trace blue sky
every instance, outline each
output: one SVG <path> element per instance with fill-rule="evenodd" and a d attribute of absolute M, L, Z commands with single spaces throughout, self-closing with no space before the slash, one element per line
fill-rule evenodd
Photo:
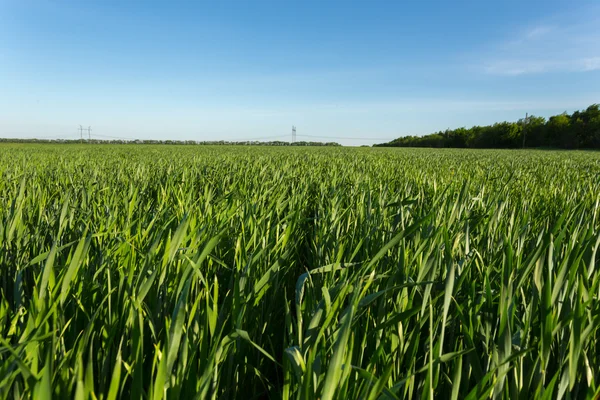
<path fill-rule="evenodd" d="M 371 144 L 410 134 L 420 135 L 439 130 L 522 118 L 526 112 L 544 116 L 584 108 L 600 101 L 600 4 L 596 1 L 550 0 L 542 1 L 490 0 L 468 1 L 248 1 L 99 1 L 0 0 L 0 137 L 43 137 L 78 138 L 77 125 L 92 126 L 92 135 L 143 139 L 236 140 L 267 138 L 290 140 L 291 125 L 297 125 L 299 140 L 334 140 L 347 145 Z"/>

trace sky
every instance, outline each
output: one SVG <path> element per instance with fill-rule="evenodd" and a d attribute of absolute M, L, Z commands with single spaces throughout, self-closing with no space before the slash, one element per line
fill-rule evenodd
<path fill-rule="evenodd" d="M 421 135 L 452 128 L 519 120 L 527 113 L 546 117 L 600 103 L 600 2 L 581 0 L 375 1 L 345 0 L 203 1 L 101 0 L 0 0 L 0 137 L 78 139 L 78 125 L 91 126 L 93 138 L 204 140 L 291 140 L 291 126 L 296 125 L 298 140 L 334 141 L 347 145 L 374 144 L 407 135 Z"/>

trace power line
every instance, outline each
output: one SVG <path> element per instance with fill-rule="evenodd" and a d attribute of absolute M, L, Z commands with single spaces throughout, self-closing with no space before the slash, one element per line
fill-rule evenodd
<path fill-rule="evenodd" d="M 235 139 L 227 139 L 227 141 L 241 142 L 246 141 L 258 141 L 263 140 L 280 138 L 284 138 L 289 137 L 286 135 L 278 135 L 274 136 L 271 136 L 255 138 Z"/>
<path fill-rule="evenodd" d="M 140 139 L 134 138 L 121 137 L 113 136 L 98 134 L 96 132 L 95 137 L 107 138 L 110 139 L 125 140 L 134 141 Z"/>
<path fill-rule="evenodd" d="M 325 136 L 305 135 L 300 134 L 296 136 L 324 139 L 330 139 L 351 140 L 387 140 L 387 141 L 392 140 L 394 139 L 388 138 L 377 138 L 369 137 L 371 138 L 357 137 L 345 137 Z"/>
<path fill-rule="evenodd" d="M 275 136 L 269 136 L 254 138 L 229 139 L 224 139 L 221 141 L 236 142 L 245 142 L 265 140 L 272 139 L 281 138 L 285 138 L 287 135 L 277 135 Z M 96 133 L 94 137 L 109 138 L 107 139 L 127 140 L 132 141 L 139 140 L 144 140 L 144 139 L 134 138 L 129 137 L 115 136 L 101 134 Z M 200 142 L 217 142 L 220 140 L 205 140 L 203 141 L 197 141 Z M 153 139 L 145 139 L 146 140 L 155 140 Z M 184 139 L 180 141 L 185 141 Z M 161 139 L 156 139 L 159 140 Z"/>
<path fill-rule="evenodd" d="M 88 126 L 88 128 L 84 128 L 80 125 L 78 129 L 79 133 L 72 133 L 61 135 L 30 136 L 22 138 L 28 140 L 37 139 L 41 140 L 48 139 L 66 140 L 76 136 L 78 139 L 83 140 L 83 134 L 86 130 L 88 134 L 88 140 L 92 140 L 91 136 L 92 128 Z M 379 138 L 328 136 L 322 136 L 302 134 L 293 134 L 292 138 L 292 142 L 296 142 L 298 137 L 320 139 L 354 140 L 374 140 L 389 141 L 394 139 L 386 138 Z M 289 140 L 289 135 L 282 135 L 266 136 L 262 137 L 212 140 L 202 140 L 196 142 L 217 142 L 221 141 L 230 142 L 250 142 L 280 139 L 283 141 Z M 95 133 L 93 137 L 102 140 L 110 139 L 115 140 L 133 141 L 140 140 L 162 140 L 160 139 L 145 139 L 121 136 L 108 135 Z"/>

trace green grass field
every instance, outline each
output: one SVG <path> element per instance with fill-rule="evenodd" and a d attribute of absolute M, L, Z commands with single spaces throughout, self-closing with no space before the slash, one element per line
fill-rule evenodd
<path fill-rule="evenodd" d="M 153 399 L 274 399 L 593 398 L 600 390 L 600 153 L 531 151 L 91 145 L 2 145 L 0 152 L 0 398 Z"/>

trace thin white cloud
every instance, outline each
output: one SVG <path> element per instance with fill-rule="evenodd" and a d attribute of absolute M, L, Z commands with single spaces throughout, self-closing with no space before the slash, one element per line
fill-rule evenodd
<path fill-rule="evenodd" d="M 600 70 L 600 56 L 598 57 L 593 57 L 584 59 L 583 58 L 581 68 L 582 66 L 582 71 L 589 71 Z"/>
<path fill-rule="evenodd" d="M 566 60 L 547 59 L 543 60 L 503 60 L 491 62 L 484 67 L 486 72 L 491 74 L 515 76 L 519 75 L 540 73 L 557 72 L 586 72 L 600 70 L 600 57 L 589 57 L 587 58 L 582 58 Z"/>
<path fill-rule="evenodd" d="M 528 31 L 525 36 L 529 40 L 535 39 L 537 38 L 541 38 L 551 33 L 551 32 L 556 29 L 554 27 L 546 26 L 538 26 Z"/>
<path fill-rule="evenodd" d="M 255 117 L 260 118 L 265 116 L 272 117 L 287 117 L 291 118 L 304 115 L 319 116 L 331 116 L 340 117 L 359 114 L 368 115 L 407 115 L 427 113 L 434 109 L 442 110 L 446 112 L 485 112 L 531 110 L 560 110 L 581 108 L 596 102 L 599 97 L 600 93 L 592 95 L 555 99 L 534 98 L 528 99 L 501 99 L 479 98 L 462 99 L 450 98 L 406 98 L 392 99 L 385 101 L 367 101 L 353 102 L 297 104 L 293 106 L 273 108 L 262 108 L 248 107 L 232 108 L 225 110 L 196 110 L 194 116 L 202 118 L 214 117 L 225 118 L 233 116 L 241 116 L 245 118 Z"/>
<path fill-rule="evenodd" d="M 539 24 L 524 30 L 519 34 L 503 43 L 491 46 L 490 50 L 482 63 L 482 69 L 486 74 L 512 76 L 558 72 L 565 72 L 580 73 L 600 70 L 600 19 L 596 18 L 597 13 L 582 12 L 579 16 L 578 21 L 560 24 Z"/>

